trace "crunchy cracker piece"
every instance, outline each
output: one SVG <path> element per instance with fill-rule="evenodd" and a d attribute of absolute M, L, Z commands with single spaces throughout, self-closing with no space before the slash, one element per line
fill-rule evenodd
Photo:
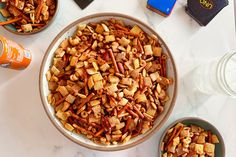
<path fill-rule="evenodd" d="M 6 18 L 7 18 L 11 16 L 8 10 L 6 9 L 0 9 L 0 12 L 2 15 L 3 16 Z"/>
<path fill-rule="evenodd" d="M 202 144 L 195 144 L 195 146 L 194 150 L 197 154 L 201 155 L 204 154 L 204 145 Z"/>
<path fill-rule="evenodd" d="M 203 144 L 207 141 L 205 141 L 205 136 L 204 135 L 200 135 L 197 140 L 197 143 L 199 144 Z"/>
<path fill-rule="evenodd" d="M 210 143 L 205 143 L 204 146 L 204 152 L 208 155 L 212 157 L 213 155 L 214 157 L 215 149 L 215 145 Z"/>

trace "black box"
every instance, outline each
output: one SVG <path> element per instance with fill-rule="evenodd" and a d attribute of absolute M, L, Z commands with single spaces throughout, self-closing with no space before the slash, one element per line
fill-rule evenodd
<path fill-rule="evenodd" d="M 221 11 L 224 7 L 228 5 L 228 0 L 187 0 L 187 3 L 186 12 L 197 21 L 200 25 L 205 26 Z"/>
<path fill-rule="evenodd" d="M 85 9 L 92 1 L 93 3 L 93 0 L 74 0 L 81 9 Z"/>

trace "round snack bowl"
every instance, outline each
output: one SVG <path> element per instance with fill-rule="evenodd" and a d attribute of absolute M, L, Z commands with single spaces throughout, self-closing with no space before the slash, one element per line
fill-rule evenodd
<path fill-rule="evenodd" d="M 159 146 L 159 151 L 158 149 L 159 155 L 159 157 L 163 157 L 161 156 L 165 153 L 162 150 L 162 143 L 166 135 L 168 130 L 175 126 L 176 124 L 181 123 L 188 126 L 193 125 L 199 126 L 200 127 L 207 131 L 211 131 L 211 133 L 216 135 L 218 137 L 219 141 L 219 143 L 217 144 L 215 144 L 215 157 L 225 157 L 225 146 L 223 138 L 217 128 L 207 121 L 204 120 L 196 117 L 184 117 L 186 118 L 179 119 L 170 124 L 165 130 L 160 139 Z"/>
<path fill-rule="evenodd" d="M 59 0 L 55 0 L 56 5 L 55 12 L 53 16 L 47 24 L 41 28 L 36 31 L 30 32 L 17 32 L 16 27 L 15 29 L 14 25 L 11 24 L 5 25 L 2 27 L 4 28 L 8 31 L 15 34 L 20 35 L 31 35 L 36 34 L 40 32 L 41 32 L 47 28 L 52 24 L 56 17 L 58 13 L 59 9 Z M 7 20 L 4 16 L 3 18 L 3 16 L 0 12 L 0 22 L 3 22 Z M 0 2 L 0 9 L 3 9 L 5 7 L 5 3 L 4 2 Z"/>
<path fill-rule="evenodd" d="M 76 143 L 87 148 L 96 150 L 105 151 L 116 151 L 126 149 L 134 146 L 138 144 L 143 142 L 149 138 L 156 132 L 157 132 L 166 121 L 171 113 L 175 103 L 176 98 L 177 86 L 177 73 L 175 68 L 175 64 L 172 56 L 168 48 L 164 42 L 158 34 L 148 26 L 142 22 L 132 17 L 126 15 L 115 13 L 99 13 L 101 14 L 96 14 L 84 17 L 76 21 L 69 25 L 63 30 L 58 35 L 53 41 L 49 47 L 46 53 L 42 62 L 39 79 L 40 96 L 45 110 L 49 118 L 56 128 L 65 136 Z M 111 18 L 118 19 L 124 21 L 125 24 L 130 25 L 137 25 L 141 27 L 146 33 L 156 35 L 165 53 L 168 57 L 167 65 L 168 65 L 167 69 L 167 73 L 168 77 L 175 79 L 173 83 L 168 89 L 168 93 L 170 100 L 165 104 L 165 108 L 162 114 L 155 120 L 153 128 L 144 134 L 138 136 L 123 144 L 111 145 L 104 145 L 95 143 L 91 141 L 85 137 L 71 132 L 65 129 L 64 127 L 55 115 L 54 108 L 49 104 L 47 100 L 47 96 L 50 92 L 48 88 L 48 82 L 46 78 L 46 73 L 51 65 L 55 50 L 57 49 L 60 44 L 64 39 L 73 35 L 77 28 L 77 25 L 81 23 L 98 22 L 109 19 Z"/>

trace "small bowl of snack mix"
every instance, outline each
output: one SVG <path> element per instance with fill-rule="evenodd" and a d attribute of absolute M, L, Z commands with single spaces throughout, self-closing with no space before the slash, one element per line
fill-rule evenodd
<path fill-rule="evenodd" d="M 45 55 L 41 66 L 40 77 L 40 95 L 46 112 L 52 122 L 61 133 L 71 140 L 87 148 L 105 151 L 111 151 L 120 150 L 132 147 L 144 141 L 160 129 L 168 118 L 174 106 L 176 97 L 177 85 L 177 75 L 173 58 L 167 46 L 158 34 L 148 26 L 135 18 L 125 15 L 114 13 L 102 13 L 88 16 L 80 19 L 67 26 L 54 40 L 49 47 Z"/>
<path fill-rule="evenodd" d="M 15 34 L 23 35 L 27 35 L 34 34 L 40 32 L 48 27 L 54 20 L 56 16 L 58 11 L 59 6 L 58 8 L 59 3 L 58 0 L 2 0 L 0 3 L 0 26 L 2 26 L 7 30 Z"/>
<path fill-rule="evenodd" d="M 198 118 L 194 118 L 193 117 L 189 118 L 183 118 L 172 123 L 168 129 L 164 132 L 162 137 L 161 138 L 159 146 L 160 157 L 175 157 L 173 156 L 179 157 L 177 156 L 186 157 L 225 157 L 225 147 L 223 139 L 219 132 L 213 125 L 206 121 Z"/>

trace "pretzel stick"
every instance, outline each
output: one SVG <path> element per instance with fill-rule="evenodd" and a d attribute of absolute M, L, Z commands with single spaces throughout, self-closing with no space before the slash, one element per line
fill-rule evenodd
<path fill-rule="evenodd" d="M 119 73 L 119 71 L 117 63 L 115 59 L 113 51 L 110 49 L 108 49 L 109 54 L 112 60 L 113 64 L 115 68 L 115 72 Z"/>
<path fill-rule="evenodd" d="M 60 104 L 66 99 L 67 95 L 66 96 L 62 98 L 55 103 L 55 106 L 58 106 Z"/>
<path fill-rule="evenodd" d="M 139 116 L 131 110 L 130 109 L 126 109 L 127 112 L 131 114 L 129 115 L 133 115 L 131 116 L 138 118 Z"/>
<path fill-rule="evenodd" d="M 168 141 L 166 145 L 167 145 L 165 148 L 166 152 L 167 151 L 167 147 L 171 142 L 172 140 L 175 136 L 177 129 L 178 128 L 174 128 L 173 132 Z"/>
<path fill-rule="evenodd" d="M 126 73 L 125 72 L 123 64 L 119 62 L 118 65 L 118 67 L 122 74 Z"/>
<path fill-rule="evenodd" d="M 175 128 L 172 135 L 167 144 L 167 149 L 168 147 L 171 143 L 173 139 L 179 135 L 182 130 L 183 126 L 180 126 L 179 129 Z M 178 130 L 178 131 L 177 132 L 177 130 Z"/>
<path fill-rule="evenodd" d="M 23 19 L 20 17 L 16 18 L 6 21 L 2 22 L 0 22 L 0 26 L 1 26 L 14 23 Z"/>
<path fill-rule="evenodd" d="M 43 0 L 40 0 L 36 10 L 36 20 L 38 20 L 40 16 L 43 6 L 43 2 L 44 4 Z"/>
<path fill-rule="evenodd" d="M 41 27 L 45 25 L 46 24 L 31 24 L 32 27 Z"/>
<path fill-rule="evenodd" d="M 167 56 L 166 55 L 162 55 L 161 57 L 162 63 L 161 64 L 163 73 L 163 77 L 166 77 L 166 62 Z"/>
<path fill-rule="evenodd" d="M 211 143 L 212 143 L 212 134 L 209 130 L 208 132 L 208 142 Z"/>
<path fill-rule="evenodd" d="M 85 95 L 87 96 L 89 93 L 87 84 L 88 82 L 88 76 L 86 72 L 84 75 L 85 80 L 84 78 L 84 83 L 86 84 L 85 89 Z"/>
<path fill-rule="evenodd" d="M 78 106 L 77 110 L 81 110 L 79 109 L 82 108 L 86 103 L 90 101 L 90 99 L 96 94 L 92 93 L 88 96 L 86 97 L 88 98 L 83 99 L 83 100 L 79 106 Z"/>
<path fill-rule="evenodd" d="M 141 43 L 139 39 L 138 38 L 137 43 L 139 48 L 142 54 L 143 52 L 144 54 L 144 50 Z"/>
<path fill-rule="evenodd" d="M 94 127 L 98 129 L 99 129 L 101 128 L 102 127 L 94 123 L 90 123 L 85 119 L 84 119 L 73 113 L 72 112 L 72 117 L 81 122 L 86 123 L 86 124 Z"/>
<path fill-rule="evenodd" d="M 77 120 L 84 123 L 87 123 L 87 120 L 79 117 L 79 116 L 73 113 L 72 114 L 71 116 Z"/>
<path fill-rule="evenodd" d="M 128 35 L 134 36 L 135 37 L 139 37 L 139 35 L 137 34 L 132 33 L 128 31 L 118 30 L 117 31 L 117 32 L 122 33 Z"/>
<path fill-rule="evenodd" d="M 88 123 L 88 125 L 90 125 L 96 128 L 100 129 L 101 127 L 101 126 L 95 123 Z"/>
<path fill-rule="evenodd" d="M 127 104 L 120 110 L 118 110 L 120 111 L 116 114 L 119 115 L 129 107 L 129 105 Z"/>
<path fill-rule="evenodd" d="M 10 4 L 10 7 L 12 7 L 13 11 L 20 15 L 21 16 L 23 16 L 21 17 L 27 21 L 30 21 L 30 18 L 25 15 L 25 14 L 20 11 L 22 10 L 20 10 L 16 7 Z"/>
<path fill-rule="evenodd" d="M 94 132 L 93 134 L 91 131 L 84 129 L 86 128 L 81 127 L 76 124 L 73 124 L 74 129 L 75 128 L 81 132 L 85 132 L 94 136 Z"/>
<path fill-rule="evenodd" d="M 129 29 L 122 26 L 118 24 L 115 24 L 114 26 L 119 29 L 125 31 L 129 32 Z"/>
<path fill-rule="evenodd" d="M 135 106 L 133 106 L 134 109 L 137 113 L 143 120 L 144 116 L 141 112 L 142 111 L 138 110 L 139 109 Z"/>
<path fill-rule="evenodd" d="M 140 93 L 143 94 L 147 91 L 148 87 L 144 86 Z"/>
<path fill-rule="evenodd" d="M 103 127 L 102 129 L 98 131 L 95 135 L 95 137 L 97 137 L 103 133 L 105 131 Z"/>
<path fill-rule="evenodd" d="M 124 133 L 126 133 L 131 123 L 131 119 L 133 119 L 129 116 L 126 122 L 125 128 L 124 129 Z"/>
<path fill-rule="evenodd" d="M 142 89 L 144 88 L 144 79 L 140 73 L 139 77 L 140 83 L 139 82 L 140 86 L 139 84 L 141 90 Z"/>

